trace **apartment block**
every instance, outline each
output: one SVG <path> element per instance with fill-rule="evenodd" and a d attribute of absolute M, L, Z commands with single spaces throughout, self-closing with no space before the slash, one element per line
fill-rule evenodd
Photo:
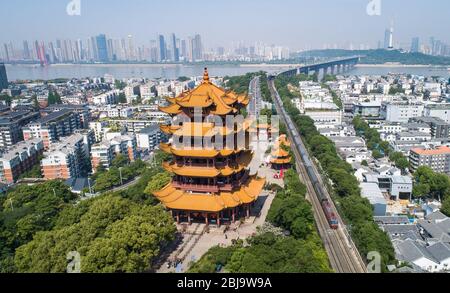
<path fill-rule="evenodd" d="M 136 134 L 137 142 L 137 146 L 141 149 L 146 149 L 150 151 L 152 151 L 158 148 L 160 143 L 166 141 L 167 137 L 161 132 L 159 125 L 156 124 L 149 127 L 143 129 L 138 133 Z"/>
<path fill-rule="evenodd" d="M 64 109 L 64 110 L 53 112 L 41 118 L 36 121 L 30 123 L 25 127 L 23 129 L 23 136 L 26 141 L 33 138 L 40 138 L 43 140 L 45 149 L 49 149 L 51 145 L 61 138 L 68 136 L 74 133 L 75 129 L 78 129 L 79 124 L 77 123 L 77 119 L 78 115 L 69 109 Z"/>
<path fill-rule="evenodd" d="M 137 141 L 136 136 L 132 134 L 112 133 L 108 133 L 108 135 L 111 135 L 101 142 L 94 145 L 91 150 L 91 162 L 93 170 L 96 171 L 100 165 L 106 168 L 110 167 L 114 158 L 120 154 L 127 156 L 127 157 L 131 163 L 136 160 L 138 156 L 137 149 Z"/>
<path fill-rule="evenodd" d="M 423 113 L 424 109 L 424 105 L 420 103 L 400 102 L 383 102 L 381 106 L 381 117 L 385 119 L 386 121 L 391 122 L 404 122 L 402 123 L 408 122 L 412 118 L 421 117 Z"/>
<path fill-rule="evenodd" d="M 95 141 L 97 142 L 101 142 L 103 139 L 105 135 L 105 132 L 108 126 L 108 123 L 105 121 L 99 121 L 95 122 L 90 122 L 89 124 L 89 128 L 94 131 Z"/>
<path fill-rule="evenodd" d="M 410 156 L 409 156 L 412 172 L 416 171 L 418 167 L 425 166 L 430 167 L 433 171 L 441 173 L 445 173 L 450 174 L 450 148 L 446 146 L 442 146 L 432 149 L 415 148 L 410 151 Z"/>
<path fill-rule="evenodd" d="M 85 105 L 77 105 L 63 104 L 61 105 L 52 105 L 41 111 L 41 112 L 45 112 L 49 113 L 61 111 L 65 110 L 69 110 L 73 112 L 77 115 L 76 120 L 77 128 L 80 129 L 84 129 L 88 128 L 90 120 L 90 113 L 89 108 Z"/>
<path fill-rule="evenodd" d="M 411 118 L 410 122 L 417 122 L 424 123 L 430 126 L 432 138 L 440 138 L 447 139 L 449 138 L 450 130 L 450 125 L 442 119 L 437 117 L 420 117 L 412 119 Z"/>
<path fill-rule="evenodd" d="M 44 148 L 43 143 L 41 139 L 36 138 L 28 141 L 23 141 L 18 143 L 11 148 L 0 156 L 0 181 L 7 183 L 12 183 L 16 181 L 22 174 L 32 169 L 34 165 L 38 164 L 39 160 L 39 156 L 43 154 Z"/>
<path fill-rule="evenodd" d="M 91 149 L 91 163 L 93 171 L 94 171 L 95 173 L 99 166 L 102 166 L 106 168 L 110 167 L 114 158 L 114 154 L 113 147 L 108 141 L 102 141 L 102 142 L 95 144 Z"/>
<path fill-rule="evenodd" d="M 44 153 L 45 158 L 41 162 L 42 171 L 44 178 L 49 180 L 58 179 L 81 178 L 87 176 L 88 172 L 89 153 L 87 148 L 83 141 L 84 139 L 83 135 L 79 134 L 75 134 L 63 139 L 59 142 L 52 145 L 49 150 Z"/>
<path fill-rule="evenodd" d="M 0 149 L 6 149 L 10 147 L 23 140 L 22 126 L 23 127 L 30 122 L 40 117 L 39 112 L 25 111 L 5 111 L 0 114 Z"/>
<path fill-rule="evenodd" d="M 136 136 L 133 134 L 128 134 L 119 136 L 113 138 L 110 142 L 113 147 L 114 152 L 117 156 L 117 154 L 122 154 L 128 157 L 129 161 L 132 162 L 136 160 L 137 158 L 137 143 Z"/>

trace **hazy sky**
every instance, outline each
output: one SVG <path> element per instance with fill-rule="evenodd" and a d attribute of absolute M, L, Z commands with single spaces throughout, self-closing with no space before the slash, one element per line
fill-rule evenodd
<path fill-rule="evenodd" d="M 262 41 L 267 43 L 288 46 L 294 49 L 302 49 L 308 47 L 322 48 L 323 44 L 341 44 L 352 43 L 359 47 L 362 42 L 374 46 L 383 39 L 384 30 L 388 27 L 391 19 L 395 19 L 395 43 L 409 44 L 413 36 L 419 36 L 424 41 L 428 42 L 430 35 L 449 43 L 450 13 L 450 0 L 381 0 L 381 16 L 369 16 L 366 12 L 366 6 L 371 0 L 208 0 L 81 0 L 81 16 L 69 16 L 66 12 L 66 7 L 70 0 L 0 0 L 0 42 L 31 40 L 45 40 L 86 38 L 103 32 L 112 38 L 120 38 L 130 34 L 134 35 L 139 44 L 155 38 L 156 33 L 168 34 L 173 32 L 182 37 L 200 32 L 207 46 L 230 45 L 232 41 Z"/>

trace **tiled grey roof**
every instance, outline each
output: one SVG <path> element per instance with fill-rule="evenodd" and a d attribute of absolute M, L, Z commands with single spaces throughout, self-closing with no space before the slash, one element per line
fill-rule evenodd
<path fill-rule="evenodd" d="M 427 216 L 426 215 L 426 219 L 430 221 L 443 220 L 447 218 L 449 218 L 441 212 L 439 211 L 437 211 L 433 213 Z"/>
<path fill-rule="evenodd" d="M 405 261 L 409 262 L 413 262 L 423 257 L 427 258 L 431 260 L 434 260 L 432 256 L 428 252 L 425 247 L 419 244 L 412 240 L 409 239 L 404 241 L 396 243 L 396 246 L 398 254 L 398 258 Z"/>
<path fill-rule="evenodd" d="M 375 216 L 374 219 L 376 223 L 378 223 L 388 225 L 405 224 L 409 224 L 409 218 L 406 216 Z"/>
<path fill-rule="evenodd" d="M 427 248 L 427 249 L 432 256 L 438 261 L 441 262 L 445 260 L 450 258 L 450 245 L 440 242 L 437 243 L 432 245 L 428 247 Z"/>

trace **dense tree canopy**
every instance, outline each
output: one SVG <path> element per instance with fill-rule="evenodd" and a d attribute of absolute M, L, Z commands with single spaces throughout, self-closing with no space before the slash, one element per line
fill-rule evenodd
<path fill-rule="evenodd" d="M 2 198 L 0 209 L 0 243 L 3 243 L 0 247 L 0 264 L 4 262 L 10 262 L 16 248 L 30 241 L 35 233 L 52 229 L 57 222 L 57 215 L 61 211 L 75 201 L 76 196 L 69 191 L 68 187 L 64 185 L 61 181 L 51 181 L 34 186 L 20 185 L 13 190 L 7 193 L 6 198 Z M 0 265 L 0 272 L 6 267 Z M 10 269 L 14 268 L 10 265 Z"/>
<path fill-rule="evenodd" d="M 117 156 L 112 163 L 112 167 L 108 170 L 97 170 L 97 171 L 94 177 L 95 180 L 94 189 L 97 192 L 103 192 L 111 189 L 129 181 L 133 179 L 143 173 L 147 166 L 142 160 L 138 160 L 128 165 L 128 158 L 125 156 Z"/>
<path fill-rule="evenodd" d="M 450 178 L 446 174 L 436 173 L 430 168 L 426 166 L 420 166 L 414 174 L 414 177 L 416 184 L 414 185 L 413 194 L 416 197 L 422 198 L 427 197 L 431 197 L 435 198 L 439 200 L 443 199 L 446 195 L 450 195 Z"/>
<path fill-rule="evenodd" d="M 86 206 L 82 207 L 85 212 L 80 218 L 78 222 L 63 226 L 53 230 L 37 233 L 32 241 L 17 249 L 15 257 L 15 264 L 19 272 L 65 272 L 67 264 L 66 258 L 67 252 L 76 251 L 81 254 L 81 266 L 82 272 L 141 272 L 149 270 L 152 261 L 159 252 L 161 246 L 173 239 L 176 228 L 170 215 L 160 206 L 143 206 L 113 194 L 109 194 L 90 201 L 86 210 Z"/>
<path fill-rule="evenodd" d="M 65 272 L 67 264 L 67 252 L 78 251 L 81 256 L 82 268 L 83 272 L 136 272 L 147 271 L 162 247 L 175 237 L 175 228 L 172 217 L 158 204 L 158 200 L 151 195 L 144 192 L 151 179 L 164 170 L 159 166 L 150 168 L 141 160 L 124 166 L 126 160 L 120 159 L 115 161 L 116 167 L 122 166 L 123 175 L 128 177 L 126 169 L 130 169 L 132 173 L 140 176 L 139 180 L 128 188 L 115 193 L 104 194 L 92 199 L 80 201 L 77 195 L 72 194 L 62 181 L 51 181 L 33 186 L 19 185 L 0 198 L 0 272 Z M 100 175 L 107 171 L 101 170 Z M 158 152 L 156 156 L 161 157 Z"/>
<path fill-rule="evenodd" d="M 390 154 L 391 150 L 389 143 L 381 140 L 380 135 L 376 129 L 370 128 L 367 122 L 366 122 L 358 116 L 353 119 L 353 124 L 358 134 L 364 137 L 368 147 L 372 152 L 372 156 L 377 159 L 381 158 Z"/>

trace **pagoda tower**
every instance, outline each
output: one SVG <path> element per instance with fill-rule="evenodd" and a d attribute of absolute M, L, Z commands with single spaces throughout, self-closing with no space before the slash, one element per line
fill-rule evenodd
<path fill-rule="evenodd" d="M 236 123 L 231 127 L 226 124 L 226 116 L 231 114 L 233 119 L 240 114 L 240 110 L 248 105 L 249 98 L 221 88 L 215 85 L 210 80 L 206 67 L 201 85 L 194 89 L 183 93 L 175 98 L 168 98 L 169 106 L 159 109 L 173 117 L 178 115 L 183 117 L 182 125 L 161 125 L 161 130 L 172 138 L 169 143 L 162 143 L 160 147 L 162 151 L 172 155 L 172 161 L 163 163 L 163 167 L 174 176 L 172 181 L 161 190 L 154 193 L 166 208 L 170 209 L 177 223 L 184 222 L 203 221 L 207 224 L 212 223 L 219 225 L 228 222 L 234 222 L 240 218 L 250 216 L 251 208 L 263 189 L 265 183 L 265 179 L 250 175 L 248 167 L 253 157 L 253 152 L 249 149 L 250 139 L 250 121 L 246 120 L 243 124 Z M 218 148 L 216 144 L 207 147 L 203 145 L 199 148 L 194 142 L 202 141 L 205 137 L 213 140 L 217 137 L 226 137 L 232 135 L 235 143 L 239 137 L 245 137 L 245 148 L 236 142 L 233 147 L 225 146 Z M 216 120 L 212 123 L 204 118 L 211 115 L 223 122 L 219 125 Z M 173 141 L 179 141 L 180 137 L 184 139 L 181 147 Z M 199 123 L 198 116 L 203 117 Z"/>
<path fill-rule="evenodd" d="M 280 135 L 278 139 L 275 144 L 274 148 L 271 154 L 271 158 L 270 162 L 272 166 L 273 169 L 278 170 L 285 170 L 290 168 L 291 158 L 291 154 L 282 147 L 290 147 L 290 143 L 287 138 L 286 135 Z"/>

